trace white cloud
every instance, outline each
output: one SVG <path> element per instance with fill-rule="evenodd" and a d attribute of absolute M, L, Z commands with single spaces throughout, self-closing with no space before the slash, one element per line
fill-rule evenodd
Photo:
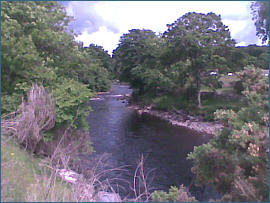
<path fill-rule="evenodd" d="M 256 36 L 254 23 L 251 18 L 250 2 L 220 1 L 212 2 L 200 1 L 196 2 L 192 1 L 185 2 L 181 1 L 159 1 L 155 2 L 151 1 L 139 1 L 141 2 L 132 1 L 121 2 L 110 1 L 104 2 L 95 2 L 94 4 L 90 2 L 84 2 L 82 5 L 78 2 L 74 3 L 77 7 L 77 11 L 79 5 L 84 6 L 82 14 L 91 16 L 93 19 L 93 14 L 97 15 L 102 21 L 99 25 L 95 24 L 98 29 L 85 28 L 84 32 L 77 38 L 84 42 L 84 44 L 95 43 L 102 46 L 110 52 L 116 48 L 121 35 L 131 29 L 150 29 L 156 32 L 163 32 L 167 29 L 166 24 L 170 24 L 186 13 L 189 12 L 199 12 L 204 13 L 213 12 L 221 16 L 223 23 L 229 27 L 232 36 L 238 43 L 254 44 L 259 42 Z M 92 6 L 87 7 L 88 3 Z M 80 13 L 75 14 L 79 17 Z M 87 28 L 87 24 L 85 21 L 85 25 Z"/>
<path fill-rule="evenodd" d="M 238 43 L 237 42 L 236 46 L 246 46 L 247 45 L 246 42 L 242 41 Z"/>
<path fill-rule="evenodd" d="M 108 30 L 105 26 L 100 26 L 102 27 L 99 27 L 98 31 L 90 34 L 86 31 L 82 32 L 82 34 L 74 38 L 78 41 L 79 41 L 83 42 L 85 47 L 88 47 L 91 43 L 99 45 L 102 45 L 105 50 L 108 50 L 108 54 L 112 54 L 113 48 L 114 50 L 120 38 L 121 34 L 119 32 L 118 34 L 114 33 L 113 32 Z"/>

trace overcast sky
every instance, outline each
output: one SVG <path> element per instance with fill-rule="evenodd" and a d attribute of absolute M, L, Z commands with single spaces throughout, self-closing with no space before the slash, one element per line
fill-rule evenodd
<path fill-rule="evenodd" d="M 66 7 L 67 13 L 75 18 L 71 25 L 75 31 L 75 32 L 80 34 L 75 39 L 84 43 L 84 46 L 88 46 L 92 43 L 102 46 L 111 54 L 119 42 L 120 36 L 132 29 L 149 29 L 157 33 L 162 33 L 167 29 L 166 25 L 170 24 L 188 12 L 195 12 L 206 13 L 213 12 L 221 16 L 223 23 L 228 26 L 231 33 L 232 38 L 236 40 L 238 46 L 243 46 L 253 44 L 261 45 L 260 41 L 256 36 L 254 21 L 252 21 L 252 17 L 250 7 L 251 2 L 245 1 L 215 1 L 199 1 L 198 2 L 192 1 L 122 1 L 65 1 L 64 4 Z"/>

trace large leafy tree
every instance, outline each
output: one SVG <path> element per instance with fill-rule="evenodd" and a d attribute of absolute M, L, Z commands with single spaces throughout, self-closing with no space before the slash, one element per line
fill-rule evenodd
<path fill-rule="evenodd" d="M 165 71 L 163 67 L 160 63 L 160 56 L 164 47 L 164 41 L 151 30 L 144 30 L 134 29 L 129 31 L 129 33 L 125 34 L 121 37 L 119 45 L 114 52 L 113 59 L 114 57 L 115 69 L 116 73 L 119 73 L 121 80 L 129 81 L 132 87 L 136 88 L 138 90 L 137 94 L 143 94 L 147 93 L 153 95 L 154 95 L 159 91 L 167 91 L 171 89 L 171 81 Z"/>
<path fill-rule="evenodd" d="M 30 81 L 36 78 L 40 71 L 50 67 L 57 71 L 57 68 L 65 67 L 63 61 L 64 55 L 74 47 L 73 36 L 65 32 L 70 18 L 66 16 L 65 11 L 61 5 L 56 2 L 3 2 L 1 7 L 2 11 L 1 13 L 2 29 L 1 35 L 2 39 L 2 51 L 1 55 L 2 61 L 2 87 L 2 91 L 7 91 L 10 93 L 18 82 Z M 67 46 L 67 44 L 72 44 L 72 46 Z"/>
<path fill-rule="evenodd" d="M 257 33 L 256 34 L 262 41 L 264 44 L 269 38 L 269 1 L 256 1 L 251 4 L 252 13 L 253 15 L 253 19 L 255 22 L 256 29 Z"/>
<path fill-rule="evenodd" d="M 120 38 L 120 42 L 117 48 L 113 51 L 113 55 L 115 67 L 115 72 L 120 75 L 120 79 L 128 81 L 131 77 L 131 70 L 137 66 L 144 64 L 144 66 L 149 68 L 154 67 L 157 63 L 158 54 L 159 50 L 159 40 L 153 31 L 149 30 L 144 30 L 134 29 L 129 31 L 129 33 L 125 34 Z"/>
<path fill-rule="evenodd" d="M 200 92 L 202 84 L 209 85 L 213 88 L 218 85 L 216 77 L 209 78 L 209 70 L 217 70 L 221 71 L 225 69 L 226 60 L 223 55 L 220 54 L 219 50 L 224 47 L 233 47 L 235 43 L 231 38 L 228 28 L 222 22 L 220 17 L 213 13 L 204 14 L 198 13 L 187 13 L 168 26 L 168 30 L 164 33 L 164 37 L 167 38 L 178 60 L 189 59 L 191 63 L 189 72 L 194 79 L 196 85 L 197 91 L 198 107 L 201 108 L 201 92 Z"/>

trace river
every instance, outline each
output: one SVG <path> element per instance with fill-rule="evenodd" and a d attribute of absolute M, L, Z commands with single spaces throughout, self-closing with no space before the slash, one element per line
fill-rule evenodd
<path fill-rule="evenodd" d="M 215 192 L 209 187 L 195 187 L 194 182 L 194 176 L 191 172 L 192 162 L 186 159 L 188 153 L 193 151 L 194 147 L 206 142 L 211 138 L 185 128 L 171 126 L 166 122 L 144 114 L 142 115 L 137 114 L 134 110 L 127 108 L 127 101 L 119 99 L 119 95 L 129 94 L 133 91 L 127 85 L 118 85 L 114 84 L 110 93 L 99 96 L 99 99 L 91 101 L 90 104 L 93 110 L 88 117 L 88 122 L 90 126 L 90 131 L 91 141 L 96 152 L 87 159 L 91 159 L 107 155 L 103 162 L 105 168 L 117 168 L 124 166 L 121 170 L 114 170 L 109 173 L 104 174 L 103 179 L 110 179 L 115 190 L 123 197 L 133 197 L 134 193 L 131 189 L 133 186 L 133 178 L 138 163 L 143 154 L 144 162 L 144 171 L 147 176 L 147 182 L 151 191 L 156 190 L 163 190 L 168 191 L 171 185 L 178 186 L 182 184 L 186 186 L 190 186 L 190 192 L 200 201 L 206 201 L 216 196 Z"/>

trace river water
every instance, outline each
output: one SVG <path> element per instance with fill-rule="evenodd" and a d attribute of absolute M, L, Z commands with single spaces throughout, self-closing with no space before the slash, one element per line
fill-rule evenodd
<path fill-rule="evenodd" d="M 140 159 L 143 155 L 144 163 L 144 170 L 150 190 L 163 190 L 168 191 L 171 185 L 178 186 L 182 184 L 189 187 L 191 193 L 200 201 L 206 201 L 215 196 L 215 192 L 212 191 L 210 187 L 195 187 L 194 183 L 194 176 L 191 172 L 192 163 L 186 159 L 188 153 L 193 151 L 194 147 L 206 142 L 211 138 L 185 128 L 171 126 L 166 122 L 145 114 L 139 115 L 132 109 L 127 108 L 127 101 L 119 99 L 119 95 L 129 94 L 133 91 L 127 86 L 113 84 L 112 91 L 108 94 L 101 95 L 99 99 L 91 101 L 90 104 L 93 110 L 88 117 L 88 122 L 90 126 L 90 131 L 91 141 L 96 152 L 88 158 L 99 157 L 107 157 L 102 161 L 106 169 L 124 167 L 120 170 L 114 170 L 103 175 L 102 179 L 109 179 L 115 190 L 123 197 L 133 197 L 134 193 L 131 188 L 133 188 L 133 181 L 135 170 Z"/>

